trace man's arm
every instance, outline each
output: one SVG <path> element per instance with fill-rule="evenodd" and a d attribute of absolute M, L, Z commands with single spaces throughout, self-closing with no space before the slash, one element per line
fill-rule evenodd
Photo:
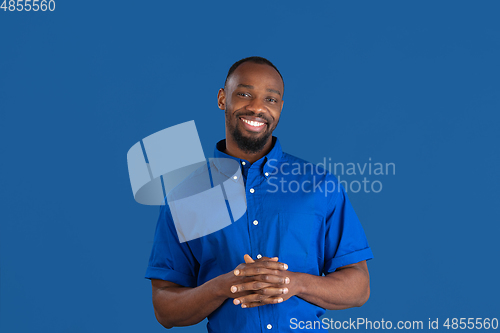
<path fill-rule="evenodd" d="M 217 308 L 225 301 L 226 297 L 221 294 L 215 278 L 202 285 L 195 288 L 184 287 L 178 284 L 168 281 L 151 279 L 153 294 L 153 303 L 156 317 L 159 323 L 167 328 L 171 328 L 175 326 L 184 326 L 193 325 L 201 321 Z"/>
<path fill-rule="evenodd" d="M 281 284 L 286 285 L 285 276 L 280 276 L 278 272 L 286 269 L 286 265 L 276 262 L 277 259 L 265 258 L 265 260 L 240 264 L 236 269 L 230 272 L 219 276 L 195 288 L 184 287 L 173 282 L 155 279 L 151 279 L 153 292 L 153 303 L 156 317 L 159 323 L 167 328 L 171 328 L 175 326 L 185 326 L 197 324 L 219 307 L 226 299 L 241 297 L 248 295 L 253 291 L 242 290 L 240 291 L 232 291 L 232 286 L 240 284 L 245 285 L 251 285 L 252 290 L 256 290 Z M 253 276 L 237 276 L 236 273 L 244 270 Z M 278 303 L 278 299 L 275 299 L 270 302 Z M 261 294 L 260 298 L 265 298 Z"/>
<path fill-rule="evenodd" d="M 277 275 L 289 277 L 290 281 L 288 285 L 280 285 L 258 290 L 254 290 L 252 294 L 236 298 L 235 301 L 239 301 L 244 308 L 248 308 L 268 304 L 260 300 L 262 294 L 272 298 L 279 296 L 273 292 L 281 288 L 287 288 L 288 292 L 283 295 L 278 295 L 285 301 L 295 295 L 309 302 L 330 310 L 335 310 L 344 309 L 352 307 L 361 306 L 368 300 L 370 292 L 369 281 L 369 275 L 366 260 L 361 262 L 341 267 L 334 272 L 324 276 L 317 276 L 309 274 L 287 271 L 285 272 L 279 271 Z M 241 285 L 236 285 L 237 291 L 241 291 Z M 244 270 L 241 274 L 247 274 Z"/>
<path fill-rule="evenodd" d="M 302 273 L 298 273 L 296 278 L 298 286 L 298 291 L 297 296 L 307 301 L 329 310 L 337 310 L 362 306 L 368 299 L 370 294 L 369 275 L 366 261 L 362 261 L 358 263 L 344 266 L 325 276 L 318 276 Z"/>

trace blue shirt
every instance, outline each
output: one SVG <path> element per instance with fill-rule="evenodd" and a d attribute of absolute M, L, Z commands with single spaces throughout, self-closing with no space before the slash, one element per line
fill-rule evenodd
<path fill-rule="evenodd" d="M 303 160 L 283 152 L 277 138 L 273 137 L 274 146 L 268 154 L 252 164 L 245 160 L 236 158 L 225 154 L 225 139 L 216 144 L 214 158 L 232 158 L 240 164 L 245 183 L 247 210 L 243 216 L 227 227 L 203 237 L 180 244 L 168 205 L 162 206 L 155 234 L 153 247 L 145 278 L 166 280 L 188 287 L 196 287 L 220 275 L 230 272 L 244 262 L 243 255 L 248 254 L 254 259 L 264 256 L 279 257 L 279 261 L 288 264 L 288 270 L 321 276 L 334 272 L 339 267 L 369 259 L 373 257 L 361 225 L 343 188 L 332 174 Z M 297 321 L 317 321 L 326 310 L 295 296 L 281 303 L 244 309 L 233 304 L 232 299 L 228 299 L 208 317 L 208 332 L 295 332 L 292 317 Z M 326 332 L 326 329 L 308 330 Z"/>

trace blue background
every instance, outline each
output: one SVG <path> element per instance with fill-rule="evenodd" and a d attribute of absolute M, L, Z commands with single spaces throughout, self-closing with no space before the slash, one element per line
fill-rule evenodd
<path fill-rule="evenodd" d="M 0 12 L 0 133 L 1 137 L 0 296 L 0 332 L 161 332 L 165 329 L 154 320 L 150 282 L 144 278 L 159 209 L 135 203 L 128 178 L 126 152 L 139 140 L 162 129 L 189 120 L 195 120 L 206 157 L 212 156 L 214 143 L 224 137 L 224 115 L 216 105 L 216 95 L 232 62 L 250 55 L 261 55 L 273 61 L 285 78 L 284 110 L 276 133 L 285 151 L 315 163 L 326 157 L 341 163 L 396 163 L 396 175 L 367 177 L 384 183 L 381 193 L 348 193 L 364 228 L 376 258 L 368 263 L 371 275 L 371 299 L 361 308 L 326 312 L 326 317 L 341 320 L 358 317 L 373 320 L 423 320 L 452 317 L 500 317 L 498 301 L 500 295 L 498 259 L 499 211 L 500 29 L 500 4 L 495 1 L 362 1 L 295 2 L 279 0 L 237 2 L 189 1 L 181 4 L 162 1 L 57 1 L 55 12 Z M 176 328 L 171 332 L 205 332 L 205 323 L 194 327 Z M 364 176 L 356 175 L 349 179 L 361 181 Z"/>

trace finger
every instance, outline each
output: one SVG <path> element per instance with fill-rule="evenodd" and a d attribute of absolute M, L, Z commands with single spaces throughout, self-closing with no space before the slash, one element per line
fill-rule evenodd
<path fill-rule="evenodd" d="M 283 302 L 283 298 L 276 298 L 278 299 L 272 298 L 267 298 L 267 299 L 261 302 L 259 302 L 245 303 L 240 306 L 243 308 L 250 308 L 264 305 L 269 304 L 275 304 Z"/>
<path fill-rule="evenodd" d="M 274 284 L 264 282 L 256 281 L 251 281 L 253 282 L 244 283 L 231 286 L 231 292 L 233 293 L 245 291 L 253 291 L 258 290 L 272 286 Z"/>
<path fill-rule="evenodd" d="M 280 303 L 284 301 L 284 298 L 280 296 L 272 297 L 261 297 L 259 298 L 251 296 L 253 297 L 241 298 L 235 299 L 233 303 L 237 304 L 235 305 L 241 304 L 242 309 L 243 308 L 248 308 L 269 304 L 275 304 Z"/>
<path fill-rule="evenodd" d="M 265 257 L 262 257 L 256 261 L 272 261 L 276 262 L 278 261 L 278 257 L 271 257 L 273 258 Z"/>
<path fill-rule="evenodd" d="M 252 263 L 256 262 L 249 256 L 251 255 L 246 254 L 245 253 L 244 258 L 245 263 Z"/>
<path fill-rule="evenodd" d="M 256 275 L 251 277 L 252 279 L 256 281 L 260 281 L 273 284 L 274 286 L 275 287 L 279 287 L 275 285 L 286 285 L 290 283 L 290 278 L 288 277 L 277 275 L 269 274 L 271 275 L 265 274 L 261 275 Z"/>
<path fill-rule="evenodd" d="M 244 268 L 236 269 L 233 273 L 237 276 L 248 276 L 267 275 L 279 275 L 280 271 L 277 269 L 271 269 L 263 267 L 255 266 L 257 263 L 256 264 L 251 266 L 247 266 Z"/>
<path fill-rule="evenodd" d="M 253 293 L 253 294 L 248 295 L 236 298 L 232 302 L 236 305 L 248 303 L 257 302 L 266 302 L 266 299 L 270 297 L 269 296 L 258 294 Z"/>
<path fill-rule="evenodd" d="M 284 263 L 278 262 L 277 259 L 275 260 L 265 261 L 261 263 L 265 267 L 271 269 L 286 270 L 288 269 L 288 265 Z M 275 258 L 277 258 L 276 256 Z"/>
<path fill-rule="evenodd" d="M 272 287 L 267 287 L 263 288 L 259 289 L 261 290 L 257 290 L 257 294 L 258 293 L 262 295 L 273 296 L 278 296 L 282 294 L 287 294 L 289 291 L 290 290 L 286 287 L 282 288 Z"/>
<path fill-rule="evenodd" d="M 241 264 L 236 268 L 241 268 L 246 269 L 244 268 L 249 268 L 253 269 L 258 267 L 262 268 L 266 268 L 272 270 L 286 270 L 288 269 L 288 265 L 284 263 L 282 263 L 275 261 L 256 261 L 256 262 L 249 264 Z"/>
<path fill-rule="evenodd" d="M 272 261 L 258 261 L 251 263 L 239 264 L 233 272 L 235 276 L 249 276 L 261 274 L 273 274 L 278 275 L 277 271 L 279 270 L 283 271 L 288 269 L 288 265 L 283 263 Z M 247 256 L 252 260 L 250 256 Z M 273 272 L 269 272 L 272 270 Z"/>
<path fill-rule="evenodd" d="M 241 263 L 243 264 L 239 264 L 233 271 L 234 275 L 239 276 L 243 276 L 239 273 L 249 264 L 247 263 Z M 250 260 L 252 260 L 251 257 L 250 258 L 249 256 Z M 245 259 L 246 261 L 246 258 Z"/>

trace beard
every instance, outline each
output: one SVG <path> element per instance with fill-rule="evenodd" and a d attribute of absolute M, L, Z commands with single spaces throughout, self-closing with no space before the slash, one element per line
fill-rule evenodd
<path fill-rule="evenodd" d="M 228 120 L 229 118 L 226 109 L 226 125 L 232 137 L 237 144 L 239 149 L 247 153 L 257 153 L 261 151 L 264 147 L 272 134 L 272 130 L 269 130 L 269 127 L 267 129 L 263 134 L 257 137 L 249 137 L 244 135 L 237 125 L 233 126 Z M 243 114 L 238 114 L 240 115 L 235 115 L 239 122 L 239 117 Z M 268 122 L 265 126 L 269 126 L 269 121 Z"/>

